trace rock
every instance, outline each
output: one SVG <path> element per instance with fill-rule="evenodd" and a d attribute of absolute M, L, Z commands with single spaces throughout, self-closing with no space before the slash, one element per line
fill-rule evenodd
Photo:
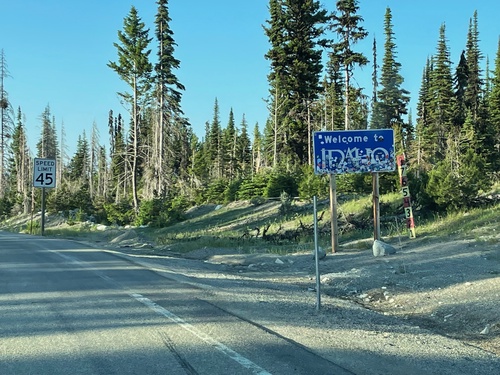
<path fill-rule="evenodd" d="M 326 258 L 326 252 L 322 247 L 318 247 L 318 259 L 322 260 L 322 259 Z M 315 259 L 315 250 L 313 250 L 313 259 Z"/>
<path fill-rule="evenodd" d="M 280 265 L 284 264 L 284 263 L 281 259 L 277 258 L 275 261 L 275 264 L 279 264 Z"/>
<path fill-rule="evenodd" d="M 479 333 L 482 335 L 486 335 L 490 333 L 491 325 L 489 324 L 487 324 L 484 329 Z"/>
<path fill-rule="evenodd" d="M 100 224 L 96 226 L 96 230 L 99 231 L 105 231 L 109 228 L 106 225 Z"/>
<path fill-rule="evenodd" d="M 374 257 L 378 257 L 396 253 L 396 249 L 391 245 L 390 245 L 378 240 L 374 240 L 373 246 L 372 248 Z"/>

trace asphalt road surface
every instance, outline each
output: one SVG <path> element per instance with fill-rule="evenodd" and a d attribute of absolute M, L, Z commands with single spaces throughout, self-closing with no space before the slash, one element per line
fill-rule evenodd
<path fill-rule="evenodd" d="M 0 375 L 45 374 L 143 374 L 194 375 L 299 374 L 344 375 L 353 373 L 293 342 L 229 313 L 204 299 L 204 290 L 164 277 L 149 269 L 112 254 L 87 247 L 74 242 L 0 232 Z"/>

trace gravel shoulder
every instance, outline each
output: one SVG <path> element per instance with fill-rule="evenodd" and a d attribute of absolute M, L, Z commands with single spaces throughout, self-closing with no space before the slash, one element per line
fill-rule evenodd
<path fill-rule="evenodd" d="M 118 241 L 99 244 L 165 275 L 197 286 L 206 290 L 206 299 L 216 305 L 299 343 L 359 374 L 497 374 L 500 363 L 500 242 L 492 240 L 424 239 L 408 240 L 392 244 L 398 249 L 396 254 L 383 257 L 374 257 L 370 248 L 357 244 L 348 244 L 335 254 L 328 254 L 320 263 L 321 285 L 321 308 L 316 310 L 315 265 L 312 253 L 285 255 L 262 253 L 245 254 L 225 249 L 205 248 L 177 257 L 161 255 L 163 250 L 143 243 L 128 234 L 125 246 Z"/>

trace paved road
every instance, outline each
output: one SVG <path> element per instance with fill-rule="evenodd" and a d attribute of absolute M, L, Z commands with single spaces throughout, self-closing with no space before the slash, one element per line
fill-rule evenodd
<path fill-rule="evenodd" d="M 237 317 L 204 300 L 204 290 L 163 277 L 146 268 L 109 253 L 86 247 L 73 242 L 0 232 L 0 375 L 45 374 L 150 374 L 187 375 L 306 374 L 330 374 L 347 375 L 352 373 L 292 342 Z"/>

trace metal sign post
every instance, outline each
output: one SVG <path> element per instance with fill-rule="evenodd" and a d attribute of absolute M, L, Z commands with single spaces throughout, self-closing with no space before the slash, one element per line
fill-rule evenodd
<path fill-rule="evenodd" d="M 33 183 L 33 187 L 38 188 L 42 188 L 41 199 L 41 235 L 44 236 L 45 222 L 45 188 L 55 188 L 56 184 L 56 159 L 38 158 L 34 158 Z"/>
<path fill-rule="evenodd" d="M 314 243 L 315 257 L 316 279 L 316 291 L 317 297 L 316 306 L 316 310 L 319 311 L 321 304 L 321 292 L 320 290 L 321 286 L 319 266 L 319 256 L 318 235 L 318 231 L 317 208 L 317 198 L 315 195 L 313 198 L 314 226 Z"/>

